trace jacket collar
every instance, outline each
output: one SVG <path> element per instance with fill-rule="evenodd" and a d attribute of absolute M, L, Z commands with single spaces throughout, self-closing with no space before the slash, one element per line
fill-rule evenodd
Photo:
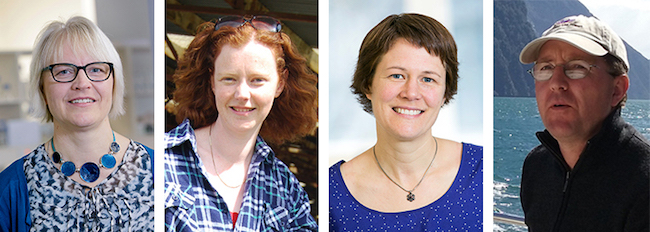
<path fill-rule="evenodd" d="M 593 150 L 593 149 L 600 150 L 613 147 L 617 144 L 620 144 L 629 139 L 635 132 L 633 128 L 626 123 L 620 115 L 621 111 L 620 107 L 611 112 L 605 119 L 599 132 L 587 141 L 587 145 L 580 156 L 581 160 L 588 149 Z M 561 154 L 558 141 L 546 129 L 536 133 L 538 140 L 558 158 L 564 163 L 565 167 L 569 168 Z"/>

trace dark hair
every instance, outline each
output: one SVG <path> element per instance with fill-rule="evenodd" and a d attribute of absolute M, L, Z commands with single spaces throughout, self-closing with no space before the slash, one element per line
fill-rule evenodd
<path fill-rule="evenodd" d="M 274 144 L 280 144 L 308 134 L 314 129 L 317 119 L 317 110 L 316 105 L 317 95 L 317 76 L 306 66 L 306 61 L 292 44 L 287 34 L 254 29 L 249 23 L 237 28 L 229 27 L 223 27 L 215 32 L 213 22 L 206 22 L 199 26 L 199 31 L 180 60 L 178 67 L 173 77 L 177 89 L 173 92 L 173 98 L 178 104 L 178 113 L 176 117 L 179 123 L 187 117 L 194 128 L 200 128 L 212 124 L 218 117 L 214 94 L 212 90 L 215 61 L 222 47 L 227 44 L 234 47 L 241 47 L 251 41 L 255 41 L 269 48 L 276 57 L 278 75 L 284 83 L 284 87 L 280 96 L 276 98 L 269 114 L 265 120 L 259 134 L 268 142 Z"/>
<path fill-rule="evenodd" d="M 604 56 L 603 56 L 607 65 L 608 66 L 606 71 L 613 77 L 617 77 L 621 75 L 627 74 L 629 69 L 628 68 L 624 61 L 609 53 Z M 625 106 L 627 98 L 627 93 L 625 93 L 624 97 L 620 100 L 616 107 L 621 108 Z"/>
<path fill-rule="evenodd" d="M 429 54 L 439 56 L 445 68 L 446 74 L 445 105 L 449 102 L 457 92 L 458 72 L 457 49 L 454 39 L 445 27 L 433 18 L 424 15 L 416 14 L 400 14 L 398 15 L 390 15 L 369 31 L 362 43 L 360 50 L 351 88 L 352 92 L 357 95 L 357 99 L 362 105 L 366 112 L 372 113 L 372 106 L 370 101 L 365 95 L 370 93 L 370 89 L 377 66 L 380 62 L 383 56 L 400 37 L 414 45 L 425 48 Z"/>

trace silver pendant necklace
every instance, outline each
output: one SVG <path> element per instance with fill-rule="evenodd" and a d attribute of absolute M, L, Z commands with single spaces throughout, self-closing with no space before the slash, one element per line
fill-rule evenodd
<path fill-rule="evenodd" d="M 392 179 L 385 171 L 380 164 L 378 160 L 376 155 L 375 148 L 377 146 L 373 146 L 373 153 L 376 161 L 379 167 L 386 177 L 392 182 L 404 191 L 408 193 L 406 197 L 406 199 L 410 202 L 414 201 L 415 200 L 415 196 L 413 192 L 422 182 L 432 164 L 436 157 L 438 148 L 437 140 L 434 136 L 434 139 L 436 146 L 435 152 L 433 158 L 430 163 L 425 172 L 420 180 L 413 189 L 409 190 L 408 190 L 404 188 Z"/>

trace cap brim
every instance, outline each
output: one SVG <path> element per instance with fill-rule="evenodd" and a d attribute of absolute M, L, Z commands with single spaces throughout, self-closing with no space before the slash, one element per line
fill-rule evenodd
<path fill-rule="evenodd" d="M 589 54 L 596 56 L 604 56 L 609 52 L 603 48 L 600 44 L 579 34 L 567 33 L 554 33 L 554 34 L 541 37 L 532 41 L 525 46 L 522 50 L 520 54 L 520 62 L 527 64 L 532 63 L 538 59 L 539 51 L 543 45 L 545 43 L 550 40 L 557 40 L 565 42 Z"/>

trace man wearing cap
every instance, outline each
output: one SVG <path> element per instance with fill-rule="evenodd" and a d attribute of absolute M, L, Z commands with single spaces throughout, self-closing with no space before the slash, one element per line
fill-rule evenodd
<path fill-rule="evenodd" d="M 525 216 L 525 221 L 531 231 L 649 231 L 650 146 L 644 136 L 620 117 L 621 109 L 625 104 L 629 82 L 627 74 L 629 67 L 625 46 L 619 36 L 609 27 L 595 18 L 580 15 L 565 18 L 557 22 L 540 37 L 528 43 L 520 53 L 521 63 L 535 63 L 530 72 L 535 80 L 535 91 L 538 108 L 545 130 L 536 134 L 541 144 L 531 151 L 524 162 L 521 185 L 521 201 Z"/>

